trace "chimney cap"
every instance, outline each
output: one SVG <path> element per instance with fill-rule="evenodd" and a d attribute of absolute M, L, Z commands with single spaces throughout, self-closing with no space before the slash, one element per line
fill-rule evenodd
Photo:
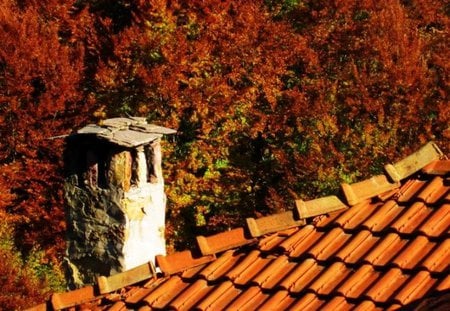
<path fill-rule="evenodd" d="M 161 137 L 162 135 L 175 134 L 176 130 L 152 124 L 148 124 L 145 118 L 139 117 L 132 117 L 126 118 L 120 117 L 122 118 L 113 118 L 104 120 L 98 124 L 90 124 L 77 131 L 77 134 L 84 135 L 95 135 L 95 136 L 121 146 L 128 147 L 135 147 L 149 143 Z"/>

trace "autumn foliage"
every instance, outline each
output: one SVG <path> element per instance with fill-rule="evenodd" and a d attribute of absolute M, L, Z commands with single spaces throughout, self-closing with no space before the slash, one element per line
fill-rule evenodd
<path fill-rule="evenodd" d="M 58 265 L 64 253 L 64 220 L 61 188 L 63 140 L 55 136 L 65 135 L 82 125 L 107 117 L 131 115 L 146 116 L 149 121 L 179 130 L 176 139 L 165 142 L 164 162 L 169 203 L 167 234 L 170 249 L 188 247 L 195 236 L 239 225 L 245 218 L 292 208 L 294 198 L 311 198 L 335 192 L 341 182 L 352 182 L 381 172 L 384 164 L 398 160 L 429 140 L 435 140 L 445 152 L 449 152 L 448 55 L 449 6 L 438 0 L 351 1 L 270 0 L 260 1 L 174 1 L 90 0 L 68 1 L 26 1 L 4 0 L 0 5 L 0 209 L 12 216 L 17 245 L 25 254 L 34 248 L 45 249 L 48 261 Z"/>

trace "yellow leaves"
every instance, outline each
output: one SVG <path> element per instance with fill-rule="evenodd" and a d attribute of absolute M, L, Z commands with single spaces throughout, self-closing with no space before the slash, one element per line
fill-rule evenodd
<path fill-rule="evenodd" d="M 194 200 L 192 196 L 188 194 L 184 193 L 185 194 L 181 193 L 182 194 L 174 195 L 170 196 L 171 201 L 177 205 L 177 206 L 182 207 L 188 206 L 193 204 Z"/>
<path fill-rule="evenodd" d="M 93 115 L 95 118 L 102 119 L 106 119 L 107 117 L 106 110 L 105 112 L 106 106 L 104 105 L 102 105 L 94 111 Z"/>
<path fill-rule="evenodd" d="M 317 129 L 319 136 L 332 136 L 336 134 L 339 130 L 337 124 L 337 122 L 336 117 L 330 114 L 324 114 L 317 122 Z"/>

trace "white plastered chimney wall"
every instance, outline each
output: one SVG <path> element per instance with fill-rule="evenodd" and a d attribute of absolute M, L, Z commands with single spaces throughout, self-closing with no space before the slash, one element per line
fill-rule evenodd
<path fill-rule="evenodd" d="M 68 137 L 65 153 L 66 173 L 65 192 L 67 227 L 67 278 L 70 287 L 78 287 L 91 282 L 101 275 L 106 276 L 131 269 L 147 262 L 154 262 L 157 255 L 165 255 L 166 251 L 164 234 L 166 199 L 162 169 L 161 137 L 165 134 L 173 134 L 177 131 L 147 123 L 144 118 L 115 118 L 106 120 L 100 125 L 89 125 L 81 129 L 75 134 Z"/>
<path fill-rule="evenodd" d="M 164 231 L 165 231 L 165 216 L 166 196 L 164 192 L 164 183 L 161 165 L 161 150 L 159 139 L 151 143 L 153 158 L 147 159 L 143 147 L 137 148 L 137 183 L 131 186 L 129 191 L 125 193 L 123 204 L 128 216 L 126 219 L 126 233 L 123 251 L 123 264 L 124 270 L 128 270 L 149 261 L 154 262 L 154 258 L 159 254 L 166 255 Z M 148 167 L 152 167 L 154 172 L 148 172 Z M 152 165 L 147 165 L 149 160 Z"/>

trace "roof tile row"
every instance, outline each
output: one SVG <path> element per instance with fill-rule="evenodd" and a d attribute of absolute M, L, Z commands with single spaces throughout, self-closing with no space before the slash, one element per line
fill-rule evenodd
<path fill-rule="evenodd" d="M 343 186 L 344 194 L 355 204 L 348 206 L 332 198 L 311 202 L 296 201 L 297 210 L 249 221 L 250 228 L 240 228 L 208 237 L 197 238 L 200 254 L 188 251 L 157 257 L 157 264 L 162 272 L 133 285 L 136 280 L 118 277 L 108 280 L 120 280 L 111 287 L 123 289 L 101 295 L 94 286 L 67 293 L 53 295 L 51 308 L 58 309 L 88 303 L 90 308 L 100 310 L 129 308 L 147 310 L 153 309 L 200 310 L 265 310 L 290 309 L 313 310 L 324 308 L 333 308 L 339 310 L 383 310 L 396 309 L 413 304 L 423 306 L 418 300 L 450 290 L 449 264 L 450 260 L 450 188 L 448 159 L 434 161 L 440 154 L 435 144 L 428 144 L 415 155 L 393 165 L 396 174 L 408 180 L 391 183 L 384 177 L 378 177 L 356 184 Z M 417 172 L 417 165 L 425 166 L 424 170 L 411 177 L 413 168 Z M 318 215 L 319 211 L 327 213 Z"/>

